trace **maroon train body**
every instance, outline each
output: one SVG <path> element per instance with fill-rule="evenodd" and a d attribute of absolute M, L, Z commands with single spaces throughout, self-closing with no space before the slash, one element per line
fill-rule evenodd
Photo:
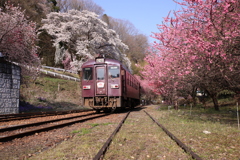
<path fill-rule="evenodd" d="M 81 78 L 82 88 L 83 106 L 90 107 L 99 112 L 101 110 L 107 111 L 110 110 L 114 110 L 117 108 L 133 107 L 140 104 L 140 84 L 137 80 L 119 61 L 111 59 L 106 59 L 98 56 L 95 60 L 90 60 L 86 62 L 82 65 L 82 73 Z"/>

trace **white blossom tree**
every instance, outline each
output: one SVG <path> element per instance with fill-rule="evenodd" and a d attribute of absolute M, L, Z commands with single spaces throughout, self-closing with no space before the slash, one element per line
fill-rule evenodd
<path fill-rule="evenodd" d="M 55 58 L 55 64 L 63 63 L 71 68 L 67 68 L 75 71 L 80 70 L 82 63 L 89 59 L 95 58 L 94 57 L 99 54 L 106 56 L 104 57 L 116 59 L 122 61 L 130 70 L 131 63 L 124 53 L 124 51 L 128 49 L 128 46 L 123 43 L 119 38 L 119 37 L 114 30 L 108 28 L 107 24 L 98 18 L 98 15 L 92 12 L 86 11 L 69 10 L 67 13 L 61 13 L 53 12 L 47 15 L 47 18 L 42 20 L 43 25 L 41 29 L 44 29 L 52 36 L 54 41 L 53 45 L 56 47 Z"/>

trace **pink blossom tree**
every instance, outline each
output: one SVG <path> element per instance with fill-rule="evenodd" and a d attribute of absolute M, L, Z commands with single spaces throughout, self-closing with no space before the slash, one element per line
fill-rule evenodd
<path fill-rule="evenodd" d="M 35 28 L 35 23 L 29 21 L 25 18 L 24 13 L 25 12 L 20 11 L 20 9 L 21 8 L 12 6 L 13 5 L 6 4 L 4 10 L 0 8 L 0 51 L 5 58 L 6 60 L 15 62 L 19 63 L 23 65 L 38 66 L 40 63 L 39 59 L 37 55 L 37 48 L 35 43 L 37 39 L 37 36 Z"/>
<path fill-rule="evenodd" d="M 161 90 L 163 95 L 166 92 L 170 92 L 174 97 L 183 86 L 190 86 L 186 88 L 190 91 L 197 87 L 204 89 L 209 94 L 213 100 L 215 109 L 219 111 L 219 106 L 217 100 L 217 92 L 226 88 L 239 88 L 239 57 L 240 17 L 239 2 L 235 0 L 183 0 L 183 2 L 175 2 L 183 6 L 182 10 L 175 12 L 173 17 L 167 16 L 159 27 L 159 33 L 154 33 L 153 37 L 160 41 L 159 42 L 155 42 L 152 47 L 157 51 L 157 54 L 148 56 L 146 60 L 149 64 L 145 67 L 145 71 L 143 73 L 149 80 L 149 82 L 155 85 L 156 90 Z"/>
<path fill-rule="evenodd" d="M 156 99 L 159 95 L 158 93 L 154 92 L 154 88 L 151 88 L 154 86 L 149 85 L 149 82 L 147 80 L 142 78 L 141 76 L 135 75 L 135 78 L 140 82 L 141 90 L 140 88 L 141 99 L 144 100 L 144 104 L 148 104 L 152 102 L 153 100 L 157 100 Z"/>

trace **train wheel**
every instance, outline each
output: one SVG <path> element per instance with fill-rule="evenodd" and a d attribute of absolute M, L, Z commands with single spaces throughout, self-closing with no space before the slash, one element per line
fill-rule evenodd
<path fill-rule="evenodd" d="M 128 105 L 127 100 L 123 99 L 121 109 L 124 110 L 126 109 Z"/>
<path fill-rule="evenodd" d="M 113 113 L 116 109 L 116 107 L 111 109 L 111 113 Z"/>
<path fill-rule="evenodd" d="M 101 110 L 99 109 L 94 110 L 97 112 L 95 113 L 100 113 Z"/>
<path fill-rule="evenodd" d="M 111 112 L 111 108 L 107 108 L 102 110 L 104 111 L 102 112 L 106 113 L 110 113 Z"/>

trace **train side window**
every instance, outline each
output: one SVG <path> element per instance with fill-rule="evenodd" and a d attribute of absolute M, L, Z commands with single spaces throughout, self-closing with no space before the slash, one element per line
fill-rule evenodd
<path fill-rule="evenodd" d="M 109 66 L 108 70 L 109 74 L 109 78 L 119 78 L 120 74 L 120 70 L 118 66 Z"/>
<path fill-rule="evenodd" d="M 90 67 L 85 67 L 87 68 L 83 68 L 83 80 L 92 80 L 93 76 L 92 75 L 92 68 Z"/>
<path fill-rule="evenodd" d="M 103 67 L 98 67 L 96 68 L 97 76 L 97 80 L 104 80 L 104 76 L 105 70 Z"/>

